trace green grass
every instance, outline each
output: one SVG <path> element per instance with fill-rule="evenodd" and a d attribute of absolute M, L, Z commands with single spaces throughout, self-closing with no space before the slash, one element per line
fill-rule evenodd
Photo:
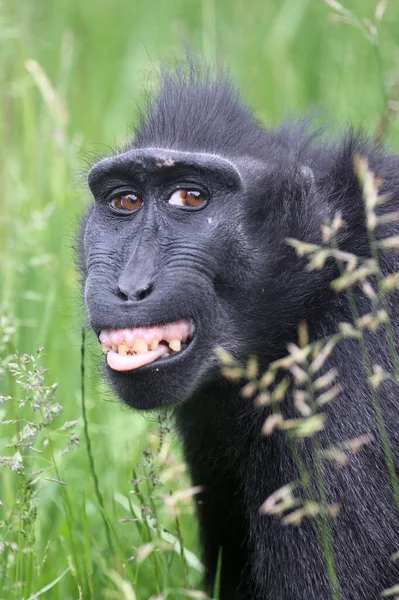
<path fill-rule="evenodd" d="M 137 102 L 143 98 L 143 90 L 156 86 L 156 66 L 161 59 L 169 63 L 182 54 L 182 41 L 231 67 L 231 72 L 259 117 L 266 123 L 276 124 L 286 115 L 317 109 L 320 120 L 326 120 L 334 131 L 350 120 L 374 132 L 386 110 L 387 97 L 395 109 L 399 91 L 397 68 L 399 32 L 395 3 L 390 1 L 379 28 L 378 46 L 374 45 L 358 27 L 330 21 L 333 10 L 320 0 L 243 1 L 181 0 L 150 2 L 134 0 L 0 0 L 0 314 L 7 315 L 14 330 L 5 344 L 2 357 L 5 362 L 17 351 L 36 355 L 36 344 L 45 348 L 45 357 L 38 362 L 49 369 L 43 388 L 57 381 L 56 402 L 63 406 L 63 413 L 39 432 L 35 446 L 21 451 L 26 471 L 20 473 L 0 464 L 0 545 L 0 600 L 40 597 L 59 600 L 105 598 L 146 600 L 151 597 L 178 599 L 193 597 L 180 590 L 200 588 L 199 553 L 191 504 L 180 507 L 178 522 L 164 504 L 171 491 L 189 486 L 188 476 L 179 474 L 182 460 L 174 435 L 169 433 L 157 453 L 159 430 L 156 415 L 142 416 L 126 411 L 106 389 L 99 374 L 97 345 L 91 337 L 86 344 L 86 411 L 91 449 L 88 453 L 81 399 L 81 325 L 84 319 L 72 247 L 78 220 L 91 198 L 83 183 L 89 162 L 126 138 L 137 117 Z M 13 456 L 26 418 L 43 422 L 43 414 L 9 399 L 0 408 L 0 430 L 0 456 Z M 22 400 L 28 394 L 7 369 L 0 386 L 0 394 Z M 349 0 L 343 4 L 356 15 L 373 19 L 377 0 Z M 390 113 L 387 141 L 395 146 L 399 140 L 399 124 L 394 112 Z M 183 561 L 176 540 L 182 537 L 189 552 Z M 73 430 L 80 442 L 64 454 Z M 76 420 L 75 429 L 62 431 L 63 423 Z M 153 447 L 156 465 L 154 475 L 151 454 L 141 451 Z M 37 469 L 44 469 L 36 483 L 30 484 Z"/>

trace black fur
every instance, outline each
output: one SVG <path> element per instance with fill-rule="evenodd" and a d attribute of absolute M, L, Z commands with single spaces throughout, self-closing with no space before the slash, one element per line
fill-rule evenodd
<path fill-rule="evenodd" d="M 262 368 L 285 354 L 288 341 L 295 341 L 299 322 L 307 321 L 311 341 L 335 332 L 340 321 L 351 321 L 346 295 L 332 293 L 329 282 L 337 276 L 337 266 L 329 261 L 324 268 L 310 273 L 285 240 L 289 237 L 320 244 L 322 224 L 340 210 L 347 226 L 339 232 L 339 247 L 364 257 L 370 254 L 362 196 L 352 163 L 356 152 L 368 158 L 371 169 L 384 181 L 381 191 L 392 194 L 386 210 L 399 210 L 399 160 L 386 154 L 362 134 L 348 130 L 337 143 L 324 142 L 304 125 L 288 124 L 277 130 L 265 129 L 242 104 L 225 74 L 215 78 L 192 67 L 163 74 L 160 95 L 149 103 L 132 142 L 125 152 L 97 164 L 90 173 L 89 184 L 96 200 L 84 222 L 81 239 L 82 264 L 89 320 L 97 335 L 102 329 L 157 324 L 189 316 L 197 325 L 193 341 L 181 355 L 128 372 L 107 371 L 108 378 L 121 399 L 138 409 L 172 406 L 194 483 L 203 486 L 198 505 L 208 590 L 212 587 L 220 547 L 222 551 L 222 600 L 328 600 L 332 597 L 312 518 L 304 521 L 300 527 L 283 527 L 276 518 L 260 515 L 259 507 L 273 491 L 298 477 L 286 435 L 261 436 L 261 428 L 268 414 L 240 396 L 239 387 L 221 378 L 213 349 L 221 345 L 244 364 L 250 354 L 258 355 Z M 399 578 L 390 556 L 399 549 L 398 519 L 358 342 L 347 339 L 338 345 L 329 361 L 338 368 L 344 393 L 327 408 L 328 424 L 320 437 L 323 447 L 370 432 L 375 439 L 343 468 L 324 463 L 328 500 L 342 503 L 342 512 L 332 526 L 341 600 L 372 600 Z M 210 195 L 206 207 L 187 212 L 164 202 L 181 182 L 202 187 Z M 398 390 L 394 384 L 384 384 L 382 391 L 383 409 L 395 458 L 398 459 Z M 138 213 L 122 217 L 111 212 L 108 201 L 116 191 L 136 190 L 146 199 Z M 373 364 L 392 366 L 382 329 L 368 338 Z M 385 274 L 399 269 L 398 254 L 387 253 L 380 257 Z M 399 320 L 396 296 L 391 294 L 389 305 L 397 342 Z M 359 313 L 370 309 L 360 290 L 356 290 Z M 150 286 L 152 291 L 142 300 L 135 300 L 135 293 Z M 118 282 L 123 278 L 128 299 L 118 296 Z M 387 226 L 378 235 L 392 234 L 394 226 Z"/>

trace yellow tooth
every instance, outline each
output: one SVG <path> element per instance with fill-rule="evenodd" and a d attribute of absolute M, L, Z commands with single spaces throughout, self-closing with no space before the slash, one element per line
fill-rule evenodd
<path fill-rule="evenodd" d="M 154 340 L 151 344 L 151 350 L 155 350 L 157 349 L 159 345 L 159 341 L 158 340 Z"/>
<path fill-rule="evenodd" d="M 109 349 L 110 349 L 108 345 L 104 343 L 102 343 L 101 346 L 102 347 L 102 351 L 106 354 L 108 353 Z"/>
<path fill-rule="evenodd" d="M 123 356 L 126 356 L 127 354 L 127 348 L 125 342 L 121 342 L 123 343 L 118 346 L 118 353 Z"/>
<path fill-rule="evenodd" d="M 112 344 L 112 350 L 116 352 L 118 352 L 118 346 L 116 344 Z"/>
<path fill-rule="evenodd" d="M 142 339 L 139 338 L 134 341 L 133 348 L 133 350 L 138 354 L 143 354 L 148 352 L 148 346 L 146 342 Z"/>
<path fill-rule="evenodd" d="M 181 349 L 181 340 L 177 339 L 175 339 L 169 342 L 169 348 L 176 352 L 179 352 Z"/>

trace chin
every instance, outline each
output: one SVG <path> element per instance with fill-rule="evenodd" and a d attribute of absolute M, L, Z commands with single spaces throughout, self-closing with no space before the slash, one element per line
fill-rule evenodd
<path fill-rule="evenodd" d="M 113 369 L 107 364 L 106 369 L 106 378 L 117 395 L 125 404 L 137 410 L 152 410 L 175 405 L 180 403 L 192 396 L 217 370 L 217 360 L 214 351 L 206 354 L 198 350 L 198 339 L 194 338 L 183 351 L 173 355 L 158 359 L 154 362 L 129 371 L 120 371 Z"/>

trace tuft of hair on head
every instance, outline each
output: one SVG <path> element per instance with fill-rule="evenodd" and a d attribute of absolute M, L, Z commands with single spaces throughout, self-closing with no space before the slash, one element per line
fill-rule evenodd
<path fill-rule="evenodd" d="M 159 78 L 160 82 L 159 92 L 155 95 L 149 94 L 144 108 L 140 112 L 139 124 L 136 129 L 131 148 L 167 148 L 184 151 L 213 153 L 227 156 L 256 155 L 256 147 L 261 145 L 264 133 L 263 129 L 253 115 L 250 109 L 243 104 L 238 89 L 232 82 L 228 71 L 220 67 L 214 69 L 205 61 L 196 56 L 188 55 L 183 62 L 177 63 L 173 69 L 161 65 Z"/>

